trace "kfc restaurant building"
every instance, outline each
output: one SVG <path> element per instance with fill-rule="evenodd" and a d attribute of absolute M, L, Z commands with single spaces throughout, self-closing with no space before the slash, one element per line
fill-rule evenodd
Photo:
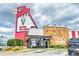
<path fill-rule="evenodd" d="M 44 48 L 50 47 L 49 46 L 48 47 L 49 43 L 50 36 L 43 36 L 43 29 L 38 29 L 36 24 L 33 19 L 31 14 L 30 13 L 30 8 L 27 8 L 26 6 L 22 6 L 17 8 L 16 21 L 16 27 L 15 31 L 16 29 L 15 33 L 15 37 L 16 39 L 20 39 L 24 41 L 26 46 L 30 48 L 35 47 L 39 47 L 37 48 L 41 47 L 45 47 Z M 28 37 L 28 38 L 27 39 L 27 37 Z"/>
<path fill-rule="evenodd" d="M 44 30 L 45 29 L 41 29 L 37 28 L 37 26 L 33 18 L 32 19 L 32 15 L 30 13 L 30 8 L 28 8 L 25 6 L 20 6 L 22 7 L 17 7 L 16 21 L 15 35 L 15 38 L 18 39 L 23 40 L 24 41 L 26 46 L 31 48 L 34 47 L 39 47 L 37 48 L 42 47 L 46 48 L 49 47 L 49 42 L 51 38 L 51 36 L 46 36 L 48 35 L 45 36 L 43 32 Z M 71 31 L 70 29 L 68 37 L 71 38 L 79 38 L 79 31 Z M 51 33 L 53 33 L 52 31 Z"/>

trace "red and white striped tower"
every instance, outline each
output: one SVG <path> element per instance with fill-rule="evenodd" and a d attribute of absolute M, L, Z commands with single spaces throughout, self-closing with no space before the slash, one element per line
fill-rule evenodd
<path fill-rule="evenodd" d="M 69 38 L 79 38 L 79 31 L 72 31 L 70 30 L 69 34 Z"/>
<path fill-rule="evenodd" d="M 25 38 L 28 34 L 28 32 L 29 28 L 33 27 L 37 27 L 33 19 L 31 14 L 30 13 L 30 8 L 28 8 L 25 6 L 19 6 L 21 7 L 17 7 L 16 20 L 16 25 L 15 34 L 15 38 L 19 39 L 24 40 Z"/>

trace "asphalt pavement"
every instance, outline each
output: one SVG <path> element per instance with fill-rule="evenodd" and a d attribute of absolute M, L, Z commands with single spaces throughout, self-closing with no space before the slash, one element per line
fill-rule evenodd
<path fill-rule="evenodd" d="M 2 51 L 0 51 L 0 56 L 68 56 L 68 54 L 67 49 L 52 49 L 48 48 L 50 49 L 27 49 L 24 51 L 16 52 L 12 52 L 8 51 L 10 52 L 6 51 L 8 52 Z"/>

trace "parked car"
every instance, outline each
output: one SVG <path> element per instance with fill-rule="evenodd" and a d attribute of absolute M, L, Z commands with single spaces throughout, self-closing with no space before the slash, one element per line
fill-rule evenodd
<path fill-rule="evenodd" d="M 68 47 L 68 55 L 73 56 L 78 55 L 79 53 L 79 38 L 72 38 L 68 40 L 68 45 L 67 43 Z"/>

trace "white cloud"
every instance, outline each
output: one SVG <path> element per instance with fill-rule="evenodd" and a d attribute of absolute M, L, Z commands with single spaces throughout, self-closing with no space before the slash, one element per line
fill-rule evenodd
<path fill-rule="evenodd" d="M 0 27 L 0 33 L 1 31 L 0 36 L 2 36 L 10 38 L 14 38 L 15 36 L 15 28 L 10 28 L 4 27 Z M 9 33 L 11 34 L 8 34 Z"/>
<path fill-rule="evenodd" d="M 62 24 L 64 22 L 64 24 L 68 24 L 68 26 L 69 26 L 73 29 L 79 28 L 78 27 L 78 25 L 76 25 L 78 21 L 79 23 L 79 16 L 78 18 L 79 14 L 79 7 L 77 5 L 71 4 L 36 4 L 33 6 L 34 8 L 33 7 L 34 11 L 33 15 L 35 19 L 36 21 L 37 19 L 36 25 L 38 22 L 38 26 L 41 27 L 47 24 L 53 24 L 54 22 L 58 24 L 62 23 L 60 24 Z M 51 7 L 51 8 L 50 9 L 50 7 Z M 46 10 L 45 11 L 45 9 L 46 9 Z M 46 13 L 45 14 L 45 12 L 46 12 Z M 75 18 L 75 19 L 74 20 L 74 18 Z M 65 23 L 65 21 L 66 21 L 66 22 Z M 62 22 L 62 21 L 63 21 L 63 22 Z M 77 27 L 76 27 L 76 26 L 77 26 Z"/>
<path fill-rule="evenodd" d="M 56 13 L 54 15 L 52 15 L 53 12 L 55 12 L 55 11 L 52 10 L 52 11 L 49 16 L 45 16 L 48 17 L 49 19 L 51 19 L 51 16 L 52 16 L 53 19 L 52 20 L 56 20 L 57 19 L 57 20 L 62 20 L 62 18 L 64 18 L 64 17 L 68 17 L 68 16 L 77 15 L 79 13 L 79 8 L 78 7 L 72 4 L 35 4 L 33 9 L 34 9 L 35 13 L 33 15 L 35 15 L 35 17 L 41 16 L 42 14 L 40 13 L 45 10 L 44 8 L 46 8 L 49 9 L 51 7 L 52 9 L 56 10 Z M 51 11 L 45 12 L 47 13 Z M 51 15 L 51 16 L 50 16 Z"/>
<path fill-rule="evenodd" d="M 0 32 L 12 32 L 13 30 L 13 28 L 1 27 L 0 28 Z"/>
<path fill-rule="evenodd" d="M 65 8 L 59 10 L 57 7 L 57 11 L 54 18 L 56 19 L 60 19 L 68 16 L 77 15 L 79 12 L 79 8 L 78 7 L 71 4 L 70 4 L 66 6 L 62 6 Z M 61 7 L 60 5 L 59 7 Z"/>
<path fill-rule="evenodd" d="M 41 13 L 37 13 L 32 16 L 34 17 L 41 17 Z"/>
<path fill-rule="evenodd" d="M 77 22 L 79 22 L 79 17 L 76 17 L 78 18 L 68 21 L 68 23 L 73 24 Z"/>
<path fill-rule="evenodd" d="M 0 35 L 1 36 L 3 36 L 9 38 L 14 38 L 14 36 L 13 35 L 1 34 Z"/>
<path fill-rule="evenodd" d="M 40 18 L 41 21 L 47 20 L 49 18 L 45 15 L 42 15 Z"/>

